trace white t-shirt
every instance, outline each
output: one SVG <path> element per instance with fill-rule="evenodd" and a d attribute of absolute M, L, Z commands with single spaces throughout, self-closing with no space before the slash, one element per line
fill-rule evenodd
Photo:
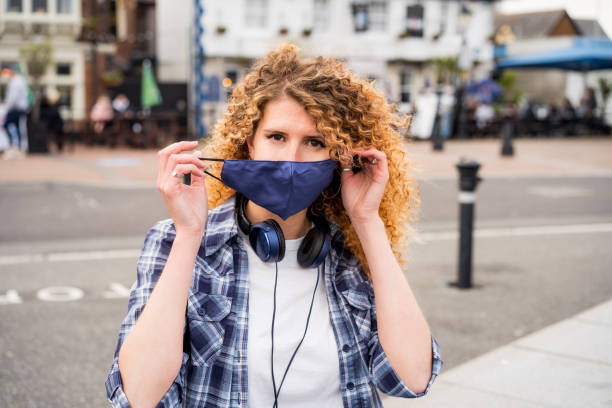
<path fill-rule="evenodd" d="M 340 384 L 340 369 L 337 346 L 329 318 L 328 305 L 322 268 L 318 271 L 320 275 L 307 334 L 289 369 L 278 398 L 278 408 L 297 407 L 337 408 L 343 406 Z M 275 268 L 275 263 L 265 263 L 253 251 L 245 237 L 248 256 L 249 277 L 248 352 L 248 407 L 273 407 L 274 399 L 271 371 L 271 337 Z M 297 262 L 297 251 L 303 238 L 295 240 L 286 240 L 286 249 L 284 259 L 278 263 L 278 278 L 276 294 L 276 310 L 274 340 L 274 374 L 277 390 L 292 355 L 303 335 L 316 281 L 317 268 L 301 268 Z"/>

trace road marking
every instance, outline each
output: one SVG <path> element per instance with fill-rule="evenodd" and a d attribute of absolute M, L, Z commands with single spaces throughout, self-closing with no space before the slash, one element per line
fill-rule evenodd
<path fill-rule="evenodd" d="M 121 298 L 125 298 L 129 297 L 130 291 L 130 289 L 120 283 L 114 282 L 110 284 L 110 286 L 111 290 L 103 293 L 103 297 L 109 299 Z"/>
<path fill-rule="evenodd" d="M 48 262 L 90 261 L 95 260 L 124 259 L 137 259 L 141 254 L 141 249 L 125 249 L 121 250 L 108 250 L 63 252 L 0 256 L 0 266 Z M 530 227 L 513 227 L 478 229 L 474 231 L 474 237 L 479 238 L 490 238 L 520 236 L 555 235 L 595 233 L 603 233 L 612 232 L 612 223 L 592 224 L 550 225 Z M 414 235 L 414 241 L 421 244 L 434 241 L 458 239 L 458 231 L 442 231 L 440 232 L 424 232 Z"/>
<path fill-rule="evenodd" d="M 524 236 L 551 235 L 578 234 L 589 233 L 612 232 L 612 223 L 602 223 L 598 224 L 585 224 L 563 225 L 558 225 L 527 227 L 495 228 L 479 229 L 474 231 L 474 237 L 479 238 L 492 238 L 501 237 Z M 414 238 L 414 242 L 422 244 L 432 241 L 447 240 L 453 240 L 458 239 L 459 235 L 458 231 L 443 231 L 441 232 L 419 233 Z"/>
<path fill-rule="evenodd" d="M 64 302 L 78 300 L 83 297 L 84 293 L 81 289 L 75 287 L 63 286 L 59 286 L 55 287 L 49 287 L 41 289 L 37 292 L 37 298 L 43 301 L 56 302 Z"/>
<path fill-rule="evenodd" d="M 0 305 L 13 304 L 18 304 L 23 303 L 23 301 L 16 290 L 8 290 L 5 295 L 0 295 Z"/>
<path fill-rule="evenodd" d="M 35 254 L 15 255 L 0 256 L 0 266 L 5 265 L 11 265 L 35 263 L 48 262 L 84 261 L 95 260 L 139 258 L 141 250 L 137 249 L 125 249 L 123 250 L 90 251 L 70 252 L 44 253 Z"/>
<path fill-rule="evenodd" d="M 561 186 L 557 187 L 549 186 L 537 186 L 526 189 L 531 194 L 537 195 L 548 198 L 558 199 L 579 197 L 592 195 L 592 192 L 590 190 L 583 188 L 567 186 Z"/>
<path fill-rule="evenodd" d="M 72 261 L 93 260 L 116 259 L 121 259 L 137 257 L 139 256 L 141 251 L 137 249 L 127 249 L 123 250 L 90 251 L 79 252 L 49 253 L 47 258 L 48 262 L 58 262 Z"/>
<path fill-rule="evenodd" d="M 135 157 L 109 157 L 105 158 L 97 159 L 97 165 L 104 167 L 125 167 L 138 166 L 142 164 L 142 159 Z"/>

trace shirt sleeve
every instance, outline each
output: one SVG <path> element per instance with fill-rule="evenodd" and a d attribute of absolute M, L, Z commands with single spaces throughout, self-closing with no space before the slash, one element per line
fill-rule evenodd
<path fill-rule="evenodd" d="M 17 91 L 16 80 L 11 80 L 8 85 L 7 87 L 5 99 L 5 105 L 7 109 L 7 111 L 9 111 L 13 109 L 17 106 L 17 97 L 18 99 Z"/>
<path fill-rule="evenodd" d="M 373 379 L 376 386 L 384 393 L 396 397 L 411 398 L 415 398 L 423 396 L 428 393 L 436 377 L 438 376 L 443 364 L 441 358 L 439 346 L 433 335 L 431 336 L 432 350 L 432 373 L 426 389 L 421 393 L 417 393 L 407 387 L 399 377 L 392 367 L 380 343 L 377 328 L 377 322 L 375 302 L 372 300 L 371 317 L 372 320 L 371 325 L 372 335 L 368 344 L 369 358 L 369 372 Z"/>
<path fill-rule="evenodd" d="M 127 408 L 131 407 L 123 390 L 122 382 L 118 366 L 118 354 L 121 346 L 135 325 L 138 318 L 149 298 L 157 281 L 163 270 L 174 239 L 175 233 L 173 225 L 168 222 L 160 221 L 147 234 L 141 254 L 137 264 L 137 279 L 131 289 L 128 305 L 128 312 L 121 326 L 113 362 L 105 384 L 108 401 L 115 407 Z M 187 353 L 183 353 L 183 358 L 180 371 L 170 387 L 157 406 L 167 408 L 180 406 L 183 394 L 183 385 L 185 380 L 186 366 L 189 357 Z"/>
<path fill-rule="evenodd" d="M 415 398 L 426 395 L 429 391 L 440 371 L 444 362 L 441 359 L 438 343 L 433 336 L 431 336 L 432 344 L 432 373 L 426 389 L 421 393 L 416 393 L 407 387 L 399 377 L 391 366 L 378 339 L 378 334 L 374 334 L 370 340 L 369 349 L 370 354 L 369 369 L 376 385 L 383 393 L 396 397 Z"/>

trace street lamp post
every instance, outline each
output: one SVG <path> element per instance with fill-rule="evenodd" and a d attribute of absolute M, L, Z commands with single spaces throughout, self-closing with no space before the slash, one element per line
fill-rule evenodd
<path fill-rule="evenodd" d="M 205 52 L 203 44 L 203 37 L 204 33 L 203 20 L 204 11 L 203 0 L 195 0 L 195 11 L 194 24 L 195 28 L 194 32 L 195 50 L 194 66 L 196 82 L 195 87 L 195 140 L 206 137 L 205 119 L 203 113 L 203 104 L 205 100 L 203 92 L 203 88 L 205 80 L 204 75 Z"/>
<path fill-rule="evenodd" d="M 436 88 L 437 101 L 435 118 L 434 123 L 432 130 L 432 137 L 431 137 L 433 145 L 433 151 L 443 151 L 443 141 L 441 135 L 441 120 L 440 109 L 442 93 L 442 88 L 439 83 Z"/>
<path fill-rule="evenodd" d="M 461 46 L 458 58 L 458 67 L 461 73 L 460 83 L 461 89 L 461 96 L 458 123 L 458 138 L 462 139 L 466 137 L 466 123 L 467 121 L 465 105 L 466 93 L 466 85 L 470 70 L 472 66 L 471 52 L 467 42 L 467 32 L 471 20 L 472 14 L 468 7 L 462 3 L 458 19 L 459 26 L 461 31 Z"/>

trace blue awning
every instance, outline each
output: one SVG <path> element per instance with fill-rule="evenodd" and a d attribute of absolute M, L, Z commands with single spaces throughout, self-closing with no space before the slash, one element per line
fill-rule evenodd
<path fill-rule="evenodd" d="M 565 70 L 582 71 L 582 72 L 595 70 L 612 69 L 612 42 L 608 39 L 584 37 L 577 37 L 571 46 L 554 50 L 521 56 L 505 58 L 499 61 L 496 68 L 500 69 L 513 68 L 536 68 L 546 69 L 555 68 Z"/>

